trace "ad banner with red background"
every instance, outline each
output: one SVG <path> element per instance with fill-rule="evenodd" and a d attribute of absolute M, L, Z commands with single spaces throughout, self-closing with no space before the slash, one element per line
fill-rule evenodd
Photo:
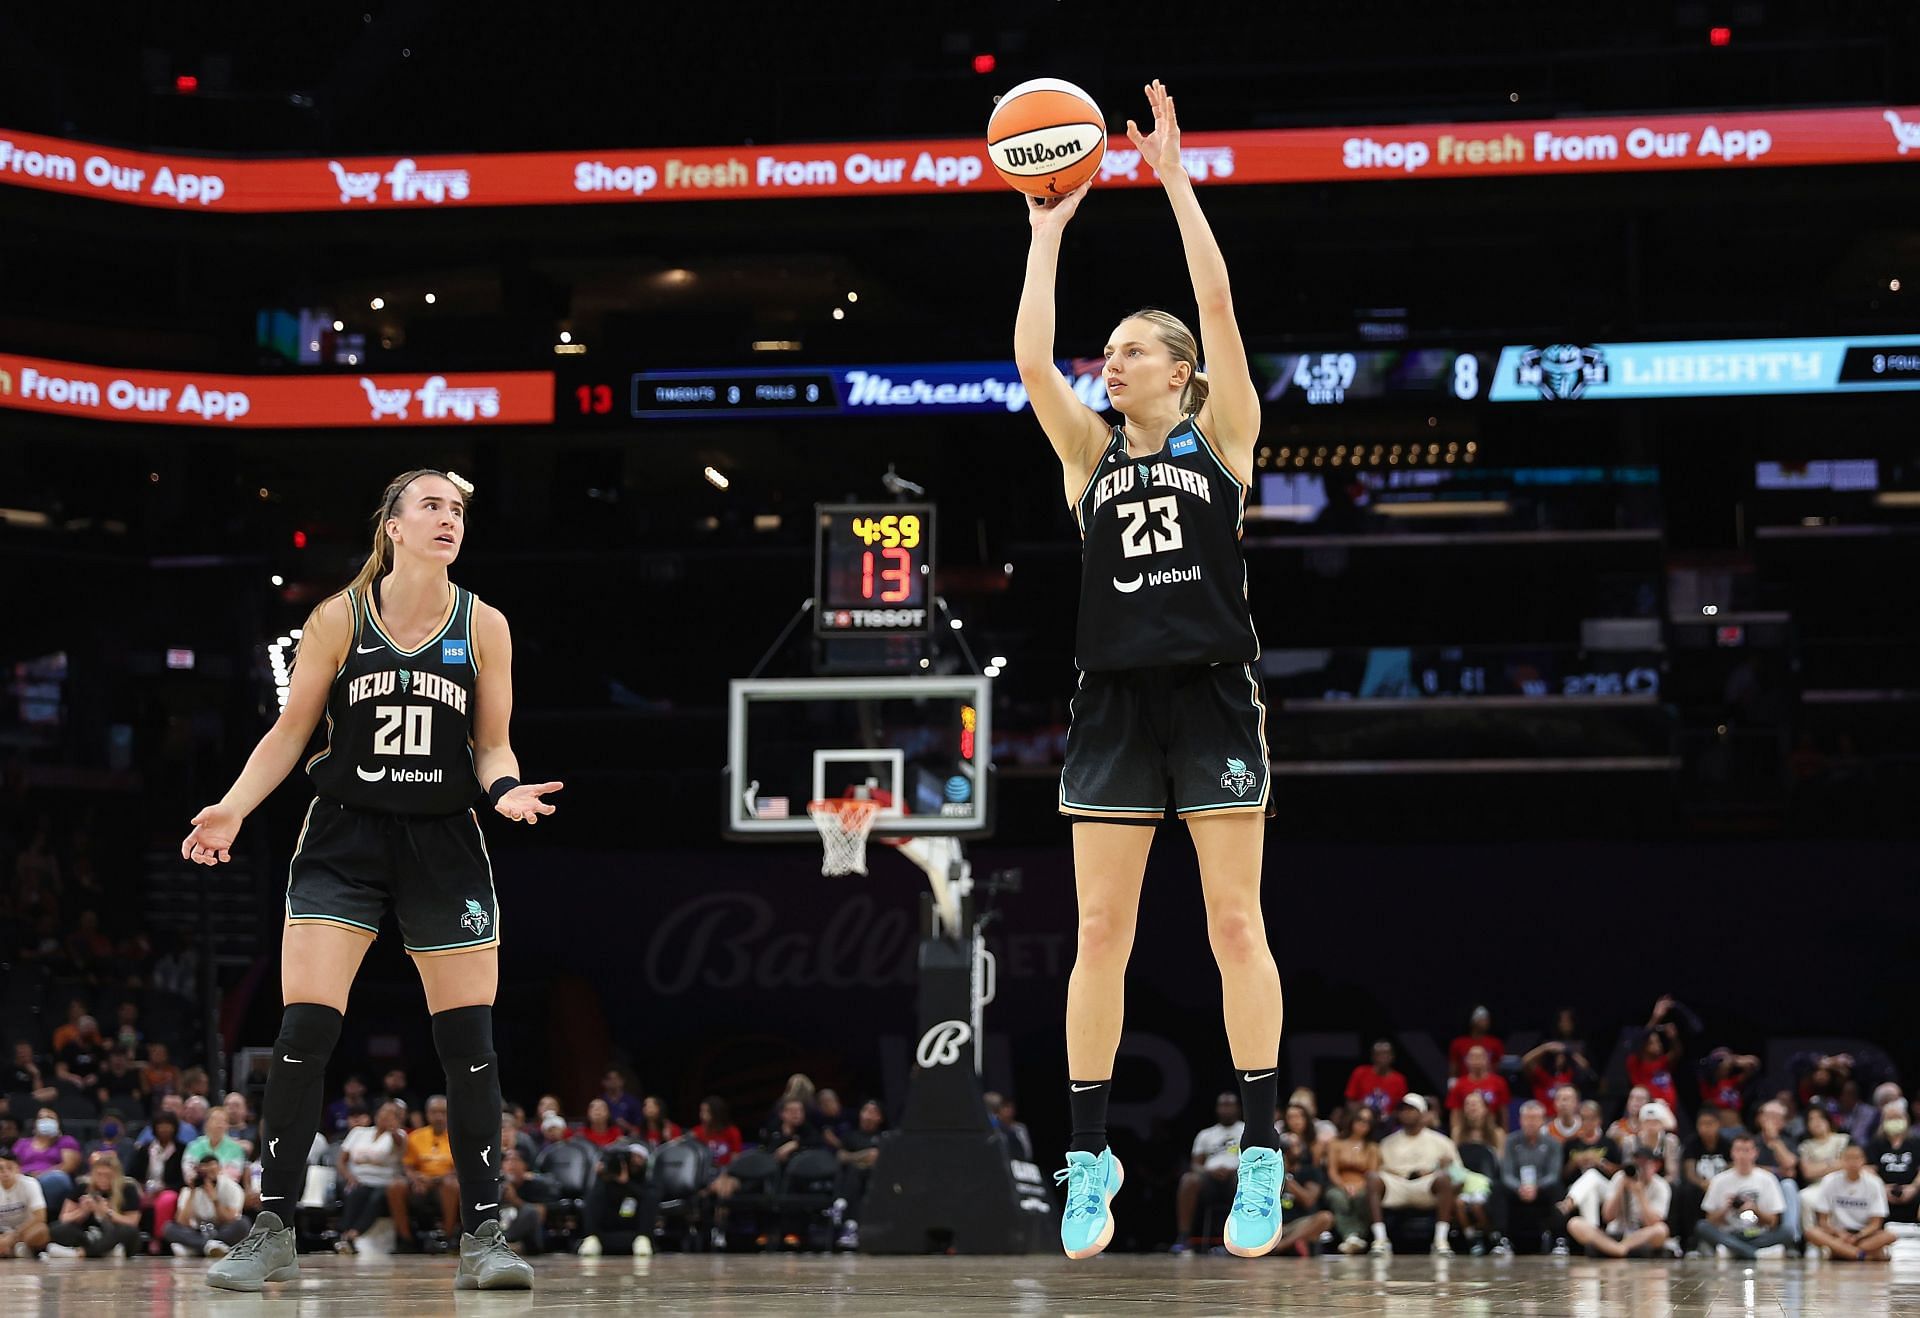
<path fill-rule="evenodd" d="M 320 212 L 350 210 L 969 192 L 1004 187 L 988 166 L 983 137 L 843 144 L 340 158 L 244 159 L 159 155 L 0 129 L 0 183 L 140 205 L 235 212 Z M 1581 174 L 1679 169 L 1716 170 L 1920 162 L 1920 106 L 1813 110 L 1186 133 L 1183 157 L 1191 177 L 1205 184 L 1278 184 L 1351 180 Z M 1155 178 L 1123 136 L 1112 139 L 1098 180 L 1105 186 L 1150 186 Z"/>
<path fill-rule="evenodd" d="M 419 375 L 334 375 L 291 378 L 109 368 L 0 353 L 0 407 L 114 421 L 275 429 L 451 425 L 546 424 L 553 420 L 554 378 L 551 372 L 502 372 Z"/>

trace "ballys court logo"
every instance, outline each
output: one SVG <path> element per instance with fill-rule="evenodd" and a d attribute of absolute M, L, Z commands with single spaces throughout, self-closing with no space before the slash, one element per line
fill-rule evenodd
<path fill-rule="evenodd" d="M 1236 758 L 1227 758 L 1227 771 L 1221 778 L 1222 787 L 1233 792 L 1236 797 L 1243 797 L 1253 788 L 1257 781 L 1257 776 L 1249 770 L 1245 762 Z"/>
<path fill-rule="evenodd" d="M 461 927 L 468 929 L 478 937 L 484 937 L 490 921 L 490 915 L 476 900 L 467 899 L 465 903 L 466 910 L 460 920 Z"/>
<path fill-rule="evenodd" d="M 1537 387 L 1542 397 L 1548 400 L 1575 400 L 1582 396 L 1589 385 L 1605 385 L 1608 381 L 1608 368 L 1602 348 L 1567 344 L 1553 344 L 1542 348 L 1531 348 L 1521 354 L 1516 369 L 1516 380 L 1520 385 Z"/>
<path fill-rule="evenodd" d="M 973 1040 L 972 1029 L 968 1023 L 957 1019 L 950 1019 L 932 1026 L 921 1037 L 916 1048 L 915 1061 L 922 1070 L 954 1064 L 959 1059 L 962 1048 Z"/>

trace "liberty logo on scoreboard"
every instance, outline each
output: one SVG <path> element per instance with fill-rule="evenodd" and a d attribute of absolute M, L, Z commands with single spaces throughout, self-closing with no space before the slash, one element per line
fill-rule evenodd
<path fill-rule="evenodd" d="M 1536 387 L 1543 398 L 1551 401 L 1580 399 L 1589 385 L 1605 385 L 1610 375 L 1602 348 L 1569 344 L 1553 344 L 1542 348 L 1529 348 L 1520 355 L 1516 368 L 1516 380 L 1520 385 Z"/>

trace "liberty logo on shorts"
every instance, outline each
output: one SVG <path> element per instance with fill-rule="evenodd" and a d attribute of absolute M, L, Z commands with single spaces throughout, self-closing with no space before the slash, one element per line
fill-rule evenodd
<path fill-rule="evenodd" d="M 1227 758 L 1228 771 L 1221 778 L 1222 787 L 1232 791 L 1238 797 L 1243 797 L 1256 784 L 1257 776 L 1248 769 L 1244 761 L 1236 758 Z"/>
<path fill-rule="evenodd" d="M 471 899 L 466 899 L 466 913 L 461 917 L 460 926 L 470 930 L 477 936 L 484 937 L 491 917 L 478 902 Z"/>

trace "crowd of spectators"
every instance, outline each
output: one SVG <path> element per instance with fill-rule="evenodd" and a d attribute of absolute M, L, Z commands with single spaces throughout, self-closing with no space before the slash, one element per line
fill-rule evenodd
<path fill-rule="evenodd" d="M 1415 1091 L 1384 1039 L 1353 1070 L 1329 1122 L 1320 1121 L 1312 1092 L 1300 1089 L 1272 1117 L 1287 1159 L 1281 1251 L 1321 1247 L 1379 1256 L 1421 1246 L 1435 1254 L 1584 1253 L 1593 1257 L 1762 1257 L 1792 1253 L 1825 1259 L 1884 1261 L 1901 1235 L 1920 1237 L 1920 1138 L 1910 1133 L 1909 1101 L 1886 1067 L 1848 1055 L 1795 1057 L 1792 1085 L 1764 1094 L 1759 1058 L 1716 1047 L 1689 1066 L 1682 1059 L 1699 1022 L 1672 998 L 1661 998 L 1625 1061 L 1626 1090 L 1609 1125 L 1603 1083 L 1570 1011 L 1559 1014 L 1550 1038 L 1521 1055 L 1507 1054 L 1484 1007 L 1450 1046 L 1443 1095 Z M 1175 1198 L 1175 1253 L 1213 1244 L 1234 1191 L 1243 1120 L 1238 1096 L 1228 1091 L 1218 1097 L 1214 1123 L 1196 1134 Z"/>

